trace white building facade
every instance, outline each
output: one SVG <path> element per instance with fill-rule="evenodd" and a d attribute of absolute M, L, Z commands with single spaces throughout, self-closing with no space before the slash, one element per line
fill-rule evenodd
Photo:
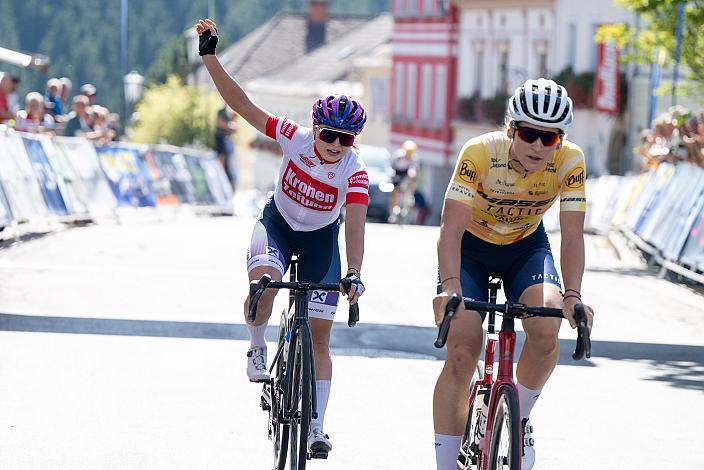
<path fill-rule="evenodd" d="M 458 48 L 458 72 L 457 89 L 459 98 L 477 96 L 484 99 L 508 95 L 528 78 L 551 77 L 569 67 L 574 73 L 595 72 L 597 67 L 598 47 L 593 37 L 600 24 L 621 22 L 635 24 L 634 14 L 616 5 L 613 0 L 593 0 L 586 2 L 571 0 L 454 0 L 459 9 Z M 575 123 L 569 132 L 569 139 L 580 145 L 586 153 L 588 170 L 594 174 L 608 173 L 611 168 L 610 159 L 621 159 L 626 132 L 622 114 L 607 114 L 588 108 L 578 108 L 575 113 Z M 456 121 L 454 148 L 458 151 L 466 140 L 490 128 L 486 125 Z"/>

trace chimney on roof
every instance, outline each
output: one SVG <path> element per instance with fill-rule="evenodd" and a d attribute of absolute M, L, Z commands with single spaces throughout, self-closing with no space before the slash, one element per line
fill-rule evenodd
<path fill-rule="evenodd" d="M 327 0 L 309 0 L 309 12 L 307 22 L 306 52 L 309 52 L 325 43 L 326 29 L 326 25 L 328 18 L 328 4 Z"/>

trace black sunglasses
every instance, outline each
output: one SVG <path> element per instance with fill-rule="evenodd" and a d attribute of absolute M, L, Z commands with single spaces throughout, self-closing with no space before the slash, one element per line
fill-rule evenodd
<path fill-rule="evenodd" d="M 561 135 L 560 133 L 540 130 L 534 128 L 519 126 L 521 127 L 516 127 L 516 133 L 525 143 L 533 143 L 539 138 L 544 146 L 549 147 L 553 146 L 559 142 Z"/>
<path fill-rule="evenodd" d="M 326 128 L 319 128 L 319 138 L 323 141 L 327 143 L 334 143 L 339 137 L 340 145 L 345 147 L 353 145 L 355 140 L 355 135 Z"/>

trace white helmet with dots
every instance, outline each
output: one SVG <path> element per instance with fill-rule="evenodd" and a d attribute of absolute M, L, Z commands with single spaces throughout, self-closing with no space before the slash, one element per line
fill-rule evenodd
<path fill-rule="evenodd" d="M 544 78 L 540 78 L 536 80 L 528 80 L 515 90 L 514 95 L 509 98 L 508 107 L 508 113 L 513 121 L 527 122 L 535 125 L 559 129 L 564 133 L 573 122 L 573 104 L 567 93 L 566 89 L 555 82 Z"/>

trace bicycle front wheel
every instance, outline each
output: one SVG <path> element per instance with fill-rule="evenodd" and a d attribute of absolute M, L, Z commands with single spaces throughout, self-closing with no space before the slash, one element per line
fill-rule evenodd
<path fill-rule="evenodd" d="M 275 470 L 285 470 L 288 449 L 290 429 L 289 424 L 283 424 L 280 420 L 285 404 L 281 387 L 286 369 L 287 354 L 283 349 L 286 332 L 286 312 L 285 308 L 281 316 L 279 332 L 278 347 L 282 352 L 277 361 L 275 369 L 276 373 L 274 380 L 269 384 L 272 403 L 270 411 L 270 436 L 273 446 Z"/>
<path fill-rule="evenodd" d="M 479 448 L 479 441 L 481 433 L 479 426 L 482 404 L 485 394 L 490 392 L 480 386 L 474 394 L 474 382 L 483 379 L 483 360 L 477 366 L 477 370 L 470 389 L 469 408 L 467 421 L 457 461 L 457 470 L 479 470 L 481 463 L 481 451 Z"/>
<path fill-rule="evenodd" d="M 502 386 L 498 391 L 497 402 L 489 448 L 488 461 L 488 470 L 519 470 L 521 466 L 521 434 L 518 401 L 515 390 L 509 386 Z"/>
<path fill-rule="evenodd" d="M 312 405 L 311 400 L 311 367 L 312 363 L 311 352 L 312 345 L 309 331 L 305 328 L 301 328 L 298 332 L 296 343 L 295 365 L 293 369 L 291 402 L 294 415 L 291 420 L 289 440 L 290 448 L 290 470 L 305 470 L 307 459 L 307 439 L 310 425 Z"/>

